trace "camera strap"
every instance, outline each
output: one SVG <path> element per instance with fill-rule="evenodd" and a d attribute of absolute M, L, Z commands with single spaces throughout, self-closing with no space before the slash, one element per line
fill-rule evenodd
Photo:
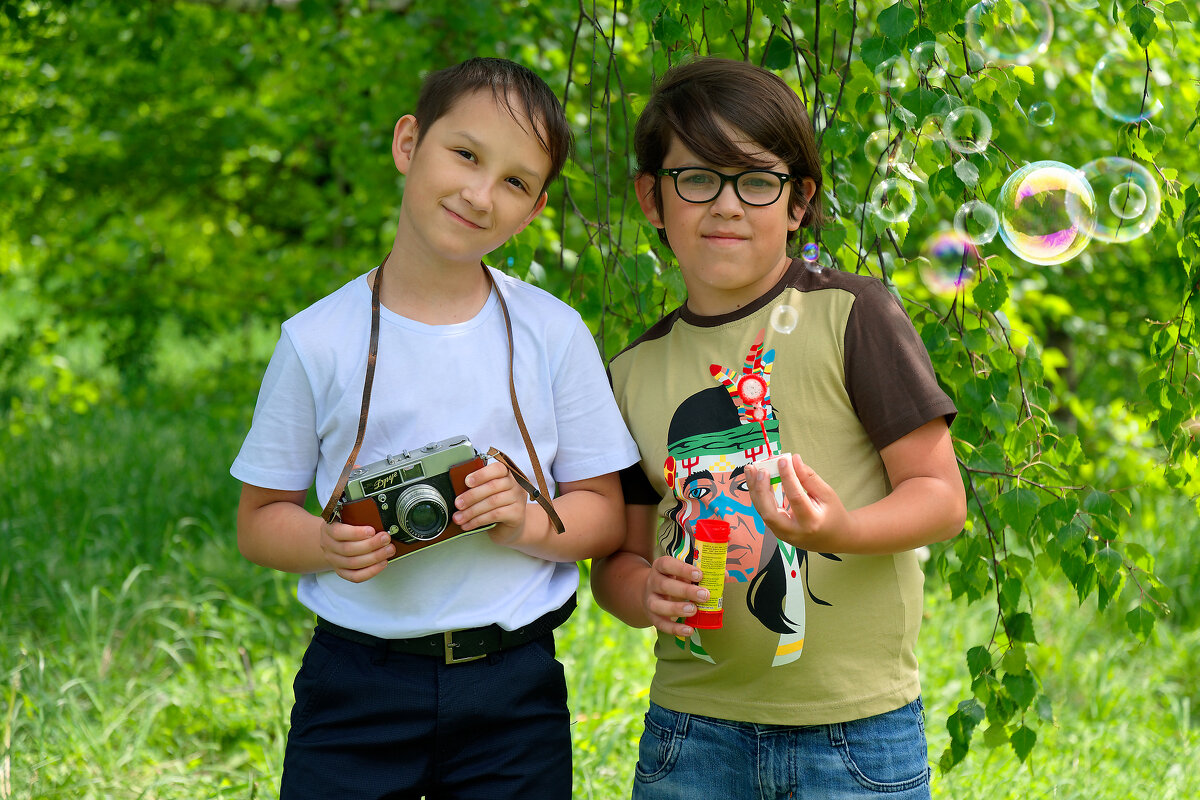
<path fill-rule="evenodd" d="M 496 291 L 506 327 L 509 357 L 509 385 L 512 408 L 537 480 L 536 487 L 508 456 L 494 447 L 489 449 L 487 455 L 503 464 L 510 472 L 516 481 L 544 510 L 557 533 L 563 533 L 565 528 L 552 503 L 542 469 L 519 407 L 514 379 L 514 347 L 511 320 L 504 297 L 487 267 L 481 263 L 490 288 Z M 338 502 L 345 488 L 363 442 L 377 355 L 380 320 L 380 293 L 385 260 L 376 271 L 371 300 L 372 315 L 368 354 L 358 429 L 354 446 L 343 468 L 335 488 L 321 514 L 325 522 L 333 522 Z"/>

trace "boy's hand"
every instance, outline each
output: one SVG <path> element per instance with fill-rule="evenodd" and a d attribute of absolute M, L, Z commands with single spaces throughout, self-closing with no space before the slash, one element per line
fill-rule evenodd
<path fill-rule="evenodd" d="M 388 533 L 375 531 L 371 526 L 354 526 L 338 522 L 321 524 L 320 545 L 329 566 L 341 577 L 352 582 L 363 582 L 378 574 L 387 566 L 387 560 L 397 553 Z"/>
<path fill-rule="evenodd" d="M 696 585 L 703 575 L 698 568 L 672 556 L 660 556 L 652 565 L 646 583 L 642 600 L 643 608 L 655 628 L 668 634 L 684 638 L 690 637 L 694 630 L 680 620 L 696 613 L 696 602 L 708 599 L 709 591 Z"/>
<path fill-rule="evenodd" d="M 849 530 L 851 518 L 834 490 L 796 455 L 792 454 L 790 459 L 781 459 L 779 466 L 780 478 L 786 502 L 782 508 L 778 505 L 767 473 L 763 467 L 752 465 L 746 469 L 751 500 L 764 522 L 779 539 L 801 549 L 816 552 L 844 552 L 839 543 Z"/>
<path fill-rule="evenodd" d="M 487 532 L 495 543 L 505 546 L 517 544 L 525 530 L 526 508 L 530 497 L 516 482 L 507 468 L 501 462 L 493 461 L 465 477 L 467 489 L 454 500 L 457 511 L 453 514 L 453 521 L 466 531 L 496 522 L 496 526 Z"/>

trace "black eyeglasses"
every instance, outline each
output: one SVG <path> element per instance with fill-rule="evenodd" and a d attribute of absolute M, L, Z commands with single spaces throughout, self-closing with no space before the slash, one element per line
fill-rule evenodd
<path fill-rule="evenodd" d="M 699 204 L 711 202 L 717 198 L 727 182 L 733 183 L 736 194 L 740 201 L 751 206 L 767 206 L 776 202 L 782 194 L 784 185 L 795 178 L 785 173 L 765 170 L 749 170 L 731 175 L 701 166 L 658 170 L 655 175 L 672 177 L 677 195 L 686 202 Z"/>

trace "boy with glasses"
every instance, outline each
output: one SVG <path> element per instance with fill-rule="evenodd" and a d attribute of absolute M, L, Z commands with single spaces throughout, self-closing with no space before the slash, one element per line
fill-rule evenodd
<path fill-rule="evenodd" d="M 658 628 L 657 663 L 635 777 L 633 797 L 812 798 L 872 797 L 882 791 L 899 800 L 929 798 L 929 770 L 914 646 L 921 618 L 922 575 L 914 549 L 957 534 L 965 518 L 965 495 L 947 428 L 956 410 L 938 384 L 925 349 L 900 305 L 879 281 L 867 276 L 809 269 L 786 253 L 799 227 L 819 225 L 821 173 L 813 131 L 799 97 L 776 75 L 744 62 L 705 58 L 671 68 L 656 87 L 636 126 L 638 203 L 678 261 L 688 294 L 685 304 L 663 318 L 609 363 L 615 395 L 641 453 L 641 463 L 623 472 L 628 530 L 622 550 L 593 564 L 592 587 L 599 604 L 629 624 Z M 686 622 L 706 596 L 694 561 L 696 524 L 706 520 L 726 522 L 730 531 L 721 628 L 703 630 Z M 761 465 L 780 454 L 777 488 Z"/>
<path fill-rule="evenodd" d="M 427 76 L 412 114 L 395 125 L 391 156 L 406 180 L 393 246 L 386 260 L 286 322 L 264 378 L 250 432 L 230 472 L 244 483 L 238 513 L 238 544 L 246 559 L 300 576 L 298 599 L 319 618 L 297 678 L 280 795 L 289 798 L 570 798 L 571 742 L 565 683 L 552 632 L 574 609 L 578 560 L 611 552 L 620 542 L 622 503 L 616 471 L 636 461 L 637 452 L 617 412 L 594 340 L 577 312 L 545 292 L 483 265 L 481 259 L 529 224 L 547 203 L 546 186 L 561 172 L 572 141 L 562 108 L 545 82 L 526 68 L 504 59 L 477 58 Z M 511 455 L 526 474 L 540 461 L 565 532 L 555 533 L 550 512 L 532 503 L 502 462 L 471 471 L 447 513 L 464 532 L 494 524 L 488 531 L 454 537 L 395 561 L 398 540 L 373 526 L 330 522 L 305 510 L 306 489 L 313 484 L 322 505 L 336 493 L 340 473 L 356 441 L 374 323 L 378 323 L 378 354 L 359 464 L 458 436 Z M 514 385 L 536 460 L 528 455 L 509 390 Z"/>

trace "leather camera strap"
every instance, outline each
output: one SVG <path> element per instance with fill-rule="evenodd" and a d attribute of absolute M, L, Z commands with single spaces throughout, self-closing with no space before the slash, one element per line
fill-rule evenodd
<path fill-rule="evenodd" d="M 516 420 L 526 447 L 537 481 L 536 487 L 509 457 L 494 447 L 489 449 L 488 454 L 506 466 L 517 482 L 545 511 L 557 533 L 563 533 L 565 528 L 552 503 L 541 467 L 520 410 L 515 387 L 514 371 L 515 367 L 513 336 L 510 316 L 503 295 L 485 264 L 481 264 L 491 290 L 495 289 L 505 322 L 508 342 L 510 398 Z M 325 522 L 333 522 L 338 500 L 344 491 L 363 441 L 378 349 L 380 290 L 386 255 L 376 272 L 371 299 L 372 317 L 368 356 L 358 430 L 355 444 L 343 468 L 337 484 L 321 514 Z"/>
<path fill-rule="evenodd" d="M 519 407 L 516 391 L 514 373 L 515 368 L 514 341 L 510 316 L 502 293 L 495 283 L 490 271 L 485 265 L 483 268 L 491 287 L 495 289 L 505 322 L 508 343 L 510 399 L 518 426 L 526 447 L 537 482 L 537 489 L 533 487 L 528 479 L 509 457 L 493 447 L 489 449 L 488 454 L 505 464 L 519 484 L 546 512 L 557 533 L 563 533 L 565 528 L 553 506 L 538 458 Z"/>
<path fill-rule="evenodd" d="M 338 481 L 323 510 L 322 517 L 328 523 L 332 523 L 336 510 L 338 501 L 345 489 L 362 444 L 365 432 L 378 348 L 378 341 L 380 322 L 379 306 L 380 302 L 380 288 L 382 281 L 383 268 L 387 256 L 377 269 L 372 289 L 371 304 L 372 312 L 368 356 L 365 373 L 363 393 L 356 441 L 339 477 Z"/>

